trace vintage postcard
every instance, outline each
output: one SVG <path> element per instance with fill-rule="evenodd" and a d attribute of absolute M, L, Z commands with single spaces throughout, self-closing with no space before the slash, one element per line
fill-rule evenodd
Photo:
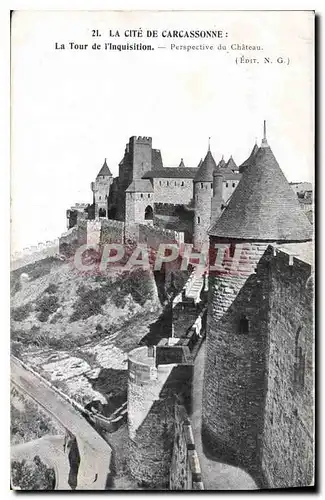
<path fill-rule="evenodd" d="M 314 11 L 12 11 L 11 34 L 11 488 L 15 490 L 250 490 L 314 486 L 314 84 Z"/>

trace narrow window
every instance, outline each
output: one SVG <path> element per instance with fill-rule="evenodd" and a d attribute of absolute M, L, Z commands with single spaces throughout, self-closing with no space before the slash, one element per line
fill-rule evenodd
<path fill-rule="evenodd" d="M 200 224 L 200 217 L 198 215 L 197 220 L 198 224 Z"/>
<path fill-rule="evenodd" d="M 152 195 L 148 194 L 148 198 L 150 198 L 150 196 Z"/>
<path fill-rule="evenodd" d="M 304 388 L 305 376 L 305 354 L 301 345 L 300 344 L 300 335 L 303 327 L 299 327 L 296 333 L 295 346 L 295 352 L 294 375 L 294 382 L 297 388 Z"/>
<path fill-rule="evenodd" d="M 166 185 L 169 186 L 169 181 L 168 182 L 167 180 Z"/>
<path fill-rule="evenodd" d="M 226 187 L 228 187 L 228 181 L 226 184 Z"/>
<path fill-rule="evenodd" d="M 201 183 L 201 188 L 203 188 L 203 183 Z"/>
<path fill-rule="evenodd" d="M 182 181 L 181 184 L 181 186 L 184 186 L 184 181 Z"/>
<path fill-rule="evenodd" d="M 99 196 L 99 200 L 101 200 L 101 196 Z"/>
<path fill-rule="evenodd" d="M 239 333 L 242 334 L 248 334 L 249 332 L 249 322 L 246 316 L 244 315 L 242 315 L 239 321 Z"/>
<path fill-rule="evenodd" d="M 211 183 L 211 190 L 213 187 L 213 183 Z"/>
<path fill-rule="evenodd" d="M 177 182 L 175 180 L 175 186 L 177 186 Z"/>
<path fill-rule="evenodd" d="M 232 183 L 232 187 L 234 188 L 235 187 L 235 183 Z"/>
<path fill-rule="evenodd" d="M 159 183 L 160 187 L 162 184 L 162 182 L 160 180 Z"/>
<path fill-rule="evenodd" d="M 143 193 L 141 193 L 140 197 L 143 198 Z"/>

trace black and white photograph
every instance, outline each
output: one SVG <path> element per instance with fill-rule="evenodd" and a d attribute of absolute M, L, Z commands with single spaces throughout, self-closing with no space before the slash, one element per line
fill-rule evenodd
<path fill-rule="evenodd" d="M 243 491 L 305 488 L 307 493 L 315 486 L 315 104 L 315 12 L 311 10 L 283 11 L 201 10 L 12 10 L 11 15 L 11 91 L 10 256 L 10 490 L 49 491 Z"/>

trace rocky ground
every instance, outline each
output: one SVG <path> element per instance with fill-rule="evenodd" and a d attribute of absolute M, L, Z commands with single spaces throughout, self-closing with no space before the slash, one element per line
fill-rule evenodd
<path fill-rule="evenodd" d="M 57 386 L 84 406 L 95 399 L 107 404 L 111 398 L 116 398 L 118 403 L 126 392 L 127 353 L 150 333 L 151 324 L 155 322 L 161 313 L 161 307 L 154 279 L 150 273 L 133 273 L 128 275 L 114 272 L 107 276 L 96 275 L 91 276 L 82 274 L 76 270 L 71 262 L 62 262 L 51 258 L 12 272 L 11 333 L 12 352 Z"/>

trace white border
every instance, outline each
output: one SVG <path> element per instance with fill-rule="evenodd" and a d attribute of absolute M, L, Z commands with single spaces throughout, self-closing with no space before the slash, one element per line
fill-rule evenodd
<path fill-rule="evenodd" d="M 0 250 L 1 282 L 0 309 L 1 327 L 1 358 L 0 362 L 1 376 L 1 429 L 2 433 L 1 448 L 1 460 L 0 491 L 2 499 L 15 493 L 9 491 L 10 440 L 9 435 L 9 311 L 9 244 L 10 212 L 9 208 L 10 192 L 10 144 L 9 140 L 10 116 L 10 10 L 163 10 L 315 10 L 320 17 L 319 22 L 319 47 L 321 64 L 324 58 L 323 38 L 321 30 L 323 24 L 324 0 L 264 0 L 215 0 L 163 0 L 67 0 L 2 0 L 0 4 L 0 170 L 1 174 L 0 190 L 1 244 Z M 321 340 L 323 329 L 320 320 L 318 340 L 318 359 L 321 366 L 323 352 Z M 319 423 L 321 427 L 322 403 L 321 399 L 322 375 L 318 382 Z M 318 193 L 321 201 L 322 193 L 325 193 L 324 175 L 318 175 L 319 184 Z M 322 155 L 323 131 L 319 130 L 320 156 L 318 160 L 318 168 L 323 169 L 321 162 Z M 323 202 L 318 209 L 319 227 L 320 231 L 323 218 Z M 323 106 L 319 95 L 318 107 L 321 123 L 323 114 Z M 319 459 L 318 468 L 319 481 L 321 484 L 322 470 L 321 457 Z M 322 234 L 319 234 L 319 257 L 322 258 Z M 323 310 L 322 295 L 320 292 L 319 301 L 319 311 Z M 320 434 L 317 440 L 319 457 L 321 456 Z M 319 91 L 322 89 L 322 78 L 320 73 Z M 323 64 L 317 70 L 321 72 Z M 282 492 L 280 496 L 286 495 Z"/>

